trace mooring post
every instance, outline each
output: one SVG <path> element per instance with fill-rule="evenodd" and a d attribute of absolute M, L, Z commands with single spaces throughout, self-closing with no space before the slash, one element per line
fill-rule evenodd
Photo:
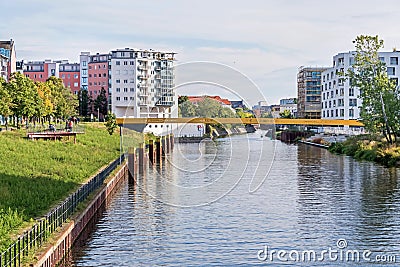
<path fill-rule="evenodd" d="M 135 174 L 135 167 L 136 169 L 135 163 L 136 161 L 135 156 L 135 148 L 133 147 L 129 147 L 128 150 L 128 174 L 129 180 L 134 180 Z"/>
<path fill-rule="evenodd" d="M 170 152 L 170 150 L 171 148 L 169 135 L 167 135 L 165 136 L 166 142 L 166 153 L 169 154 Z"/>
<path fill-rule="evenodd" d="M 158 164 L 161 160 L 162 149 L 161 138 L 159 137 L 157 137 L 155 143 L 156 157 L 156 161 Z"/>
<path fill-rule="evenodd" d="M 170 149 L 172 153 L 174 146 L 174 134 L 172 133 L 169 135 L 170 139 L 170 143 L 171 149 Z"/>
<path fill-rule="evenodd" d="M 149 140 L 149 160 L 151 164 L 154 164 L 155 162 L 155 155 L 154 144 L 154 140 Z"/>
<path fill-rule="evenodd" d="M 162 155 L 166 155 L 167 153 L 166 149 L 167 149 L 166 139 L 165 136 L 163 136 L 161 137 L 162 145 Z"/>
<path fill-rule="evenodd" d="M 140 143 L 139 146 L 138 151 L 139 161 L 138 165 L 139 163 L 139 172 L 141 175 L 144 171 L 145 163 L 145 143 Z"/>

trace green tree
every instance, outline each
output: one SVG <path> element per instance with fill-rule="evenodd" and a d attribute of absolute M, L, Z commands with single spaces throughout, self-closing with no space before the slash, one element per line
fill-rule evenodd
<path fill-rule="evenodd" d="M 78 94 L 79 102 L 79 115 L 82 116 L 88 116 L 89 112 L 89 100 L 88 91 L 83 89 L 81 89 Z"/>
<path fill-rule="evenodd" d="M 106 120 L 105 125 L 109 134 L 112 136 L 115 130 L 118 126 L 116 122 L 116 115 L 110 112 L 109 111 L 106 117 Z"/>
<path fill-rule="evenodd" d="M 236 115 L 241 118 L 253 118 L 254 116 L 254 114 L 250 112 L 248 108 L 244 109 L 240 108 L 238 108 L 234 111 L 236 111 Z"/>
<path fill-rule="evenodd" d="M 197 115 L 196 110 L 196 106 L 189 101 L 186 101 L 179 104 L 178 114 L 179 112 L 179 117 L 196 117 Z"/>
<path fill-rule="evenodd" d="M 395 83 L 388 78 L 386 64 L 379 59 L 378 51 L 383 47 L 383 41 L 376 36 L 371 36 L 359 35 L 354 42 L 356 50 L 355 61 L 352 67 L 347 71 L 346 75 L 350 80 L 351 86 L 359 88 L 362 101 L 362 105 L 360 111 L 360 116 L 367 130 L 375 134 L 382 133 L 391 145 L 394 141 L 392 137 L 396 138 L 396 134 L 399 130 L 399 116 L 400 104 L 397 87 Z"/>
<path fill-rule="evenodd" d="M 284 110 L 283 112 L 279 113 L 279 115 L 281 118 L 285 118 L 289 119 L 293 118 L 293 116 L 291 112 L 289 111 L 291 110 Z"/>
<path fill-rule="evenodd" d="M 102 87 L 100 94 L 97 97 L 94 102 L 94 106 L 95 110 L 99 112 L 102 116 L 103 117 L 107 115 L 108 105 L 106 93 L 106 90 Z"/>
<path fill-rule="evenodd" d="M 42 82 L 35 82 L 35 87 L 37 91 L 38 97 L 36 100 L 35 112 L 35 116 L 37 116 L 42 123 L 44 122 L 42 119 L 43 117 L 47 117 L 51 115 L 53 111 L 54 106 L 51 100 L 51 92 L 50 88 L 46 83 Z"/>
<path fill-rule="evenodd" d="M 6 128 L 7 128 L 8 124 L 8 116 L 12 115 L 11 108 L 12 104 L 12 100 L 10 95 L 7 89 L 7 85 L 4 79 L 0 77 L 0 115 L 4 116 Z"/>
<path fill-rule="evenodd" d="M 53 76 L 47 79 L 46 83 L 49 87 L 51 91 L 51 96 L 52 102 L 54 106 L 54 111 L 53 113 L 55 117 L 60 118 L 66 118 L 75 114 L 76 113 L 76 109 L 78 105 L 78 101 L 69 89 L 64 86 L 63 81 L 59 78 Z"/>
<path fill-rule="evenodd" d="M 273 118 L 272 114 L 270 113 L 272 112 L 265 112 L 261 114 L 261 118 Z"/>
<path fill-rule="evenodd" d="M 188 101 L 188 97 L 186 96 L 179 96 L 178 101 L 178 105 L 182 104 L 183 103 Z"/>
<path fill-rule="evenodd" d="M 8 92 L 11 98 L 11 110 L 13 114 L 18 118 L 23 118 L 28 119 L 37 114 L 35 107 L 38 103 L 38 99 L 39 97 L 34 82 L 22 74 L 17 72 L 11 75 L 10 80 L 6 86 Z M 19 127 L 19 120 L 17 120 L 17 127 Z"/>

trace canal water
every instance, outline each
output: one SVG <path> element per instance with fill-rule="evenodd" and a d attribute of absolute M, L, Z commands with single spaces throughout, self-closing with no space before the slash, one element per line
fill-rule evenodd
<path fill-rule="evenodd" d="M 78 241 L 64 265 L 70 266 L 299 266 L 400 266 L 400 209 L 399 170 L 385 168 L 369 162 L 358 162 L 349 157 L 330 154 L 327 150 L 305 145 L 289 145 L 262 137 L 258 133 L 195 144 L 176 144 L 173 153 L 167 157 L 162 165 L 151 168 L 146 174 L 138 176 L 136 184 L 126 182 L 98 217 L 92 230 Z"/>

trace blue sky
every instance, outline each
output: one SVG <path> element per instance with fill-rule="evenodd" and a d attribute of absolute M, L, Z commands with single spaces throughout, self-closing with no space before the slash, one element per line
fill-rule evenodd
<path fill-rule="evenodd" d="M 174 51 L 178 53 L 177 64 L 198 61 L 215 62 L 233 68 L 250 79 L 255 87 L 250 90 L 242 90 L 244 99 L 253 104 L 261 99 L 255 88 L 259 88 L 269 103 L 278 103 L 280 98 L 296 96 L 296 74 L 299 66 L 330 66 L 333 54 L 353 50 L 353 41 L 358 34 L 379 35 L 385 42 L 385 50 L 389 51 L 396 47 L 400 48 L 400 6 L 396 0 L 376 1 L 344 1 L 284 0 L 212 1 L 208 0 L 196 1 L 173 0 L 169 1 L 99 0 L 70 0 L 66 1 L 24 0 L 14 0 L 1 2 L 2 20 L 0 27 L 0 39 L 6 40 L 11 38 L 15 39 L 18 59 L 33 60 L 56 59 L 67 59 L 78 62 L 80 51 L 107 52 L 113 49 L 126 47 Z M 193 87 L 194 93 L 225 94 L 211 86 Z"/>

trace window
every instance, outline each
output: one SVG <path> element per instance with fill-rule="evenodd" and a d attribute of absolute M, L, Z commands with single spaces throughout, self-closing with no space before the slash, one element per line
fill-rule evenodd
<path fill-rule="evenodd" d="M 75 82 L 74 85 L 74 87 L 78 87 L 78 82 Z"/>
<path fill-rule="evenodd" d="M 118 79 L 117 78 L 116 83 L 120 83 L 120 80 Z"/>
<path fill-rule="evenodd" d="M 323 111 L 323 117 L 325 117 L 325 111 Z"/>
<path fill-rule="evenodd" d="M 134 65 L 134 61 L 130 61 L 130 65 Z"/>
<path fill-rule="evenodd" d="M 97 74 L 94 74 L 94 77 L 97 77 Z"/>
<path fill-rule="evenodd" d="M 134 83 L 134 79 L 130 79 L 130 83 Z"/>
<path fill-rule="evenodd" d="M 128 62 L 126 61 L 124 61 L 124 65 L 128 65 Z"/>
<path fill-rule="evenodd" d="M 83 83 L 87 83 L 87 78 L 85 77 L 83 77 L 82 80 Z"/>
<path fill-rule="evenodd" d="M 128 97 L 124 97 L 124 101 L 128 101 Z"/>
<path fill-rule="evenodd" d="M 82 72 L 83 75 L 87 75 L 87 70 L 85 69 L 83 69 Z"/>
<path fill-rule="evenodd" d="M 357 106 L 357 99 L 349 99 L 349 106 Z"/>
<path fill-rule="evenodd" d="M 354 117 L 354 110 L 353 109 L 349 109 L 349 116 L 350 118 Z"/>
<path fill-rule="evenodd" d="M 92 82 L 89 82 L 89 86 L 92 86 Z"/>
<path fill-rule="evenodd" d="M 128 92 L 128 88 L 124 88 L 124 92 Z"/>
<path fill-rule="evenodd" d="M 116 92 L 120 92 L 120 88 L 116 88 Z"/>
<path fill-rule="evenodd" d="M 124 70 L 123 73 L 125 75 L 129 74 L 128 73 L 128 70 Z"/>
<path fill-rule="evenodd" d="M 62 74 L 62 77 L 60 78 L 65 79 L 65 74 Z M 35 78 L 36 78 L 36 77 L 35 76 Z"/>
<path fill-rule="evenodd" d="M 398 65 L 398 57 L 390 57 L 390 65 Z"/>
<path fill-rule="evenodd" d="M 335 112 L 335 116 L 338 117 L 338 109 L 336 109 Z"/>
<path fill-rule="evenodd" d="M 330 101 L 329 101 L 329 108 L 333 107 L 332 106 L 332 102 Z"/>
<path fill-rule="evenodd" d="M 39 78 L 43 78 L 43 75 L 42 74 L 38 75 L 41 77 Z"/>
<path fill-rule="evenodd" d="M 135 97 L 130 97 L 130 100 L 133 100 L 134 98 Z"/>
<path fill-rule="evenodd" d="M 340 109 L 340 117 L 344 117 L 344 109 Z"/>
<path fill-rule="evenodd" d="M 124 80 L 124 84 L 128 83 L 128 80 Z"/>
<path fill-rule="evenodd" d="M 333 100 L 333 107 L 336 107 L 336 100 Z"/>
<path fill-rule="evenodd" d="M 354 88 L 349 88 L 349 96 L 354 96 Z"/>
<path fill-rule="evenodd" d="M 395 68 L 393 67 L 388 67 L 387 70 L 387 74 L 390 75 L 395 75 Z"/>
<path fill-rule="evenodd" d="M 130 88 L 130 92 L 134 92 L 134 88 Z"/>
<path fill-rule="evenodd" d="M 331 110 L 331 117 L 334 117 L 334 110 Z"/>
<path fill-rule="evenodd" d="M 385 62 L 385 58 L 383 57 L 379 57 L 379 59 L 381 62 Z"/>
<path fill-rule="evenodd" d="M 94 82 L 94 85 L 97 86 L 97 82 Z"/>
<path fill-rule="evenodd" d="M 94 94 L 97 94 L 97 90 L 94 90 Z"/>
<path fill-rule="evenodd" d="M 116 61 L 116 65 L 120 65 L 120 61 Z"/>
<path fill-rule="evenodd" d="M 74 74 L 74 79 L 78 79 L 78 74 Z"/>
<path fill-rule="evenodd" d="M 116 100 L 119 101 L 120 101 L 120 97 L 116 97 Z"/>
<path fill-rule="evenodd" d="M 103 77 L 106 77 L 106 73 L 103 73 Z"/>

